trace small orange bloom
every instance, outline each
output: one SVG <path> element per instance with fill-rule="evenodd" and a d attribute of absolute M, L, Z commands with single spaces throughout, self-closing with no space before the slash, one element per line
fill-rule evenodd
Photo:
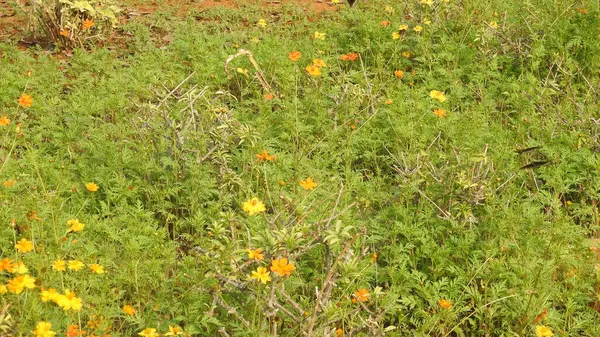
<path fill-rule="evenodd" d="M 258 162 L 263 162 L 264 160 L 269 161 L 274 161 L 276 157 L 275 155 L 269 155 L 267 151 L 268 150 L 263 150 L 263 152 L 258 154 L 256 154 L 256 158 L 260 161 Z"/>
<path fill-rule="evenodd" d="M 452 307 L 452 303 L 448 300 L 444 299 L 440 299 L 438 302 L 438 303 L 442 308 L 446 309 L 450 309 Z"/>
<path fill-rule="evenodd" d="M 66 29 L 64 29 L 59 32 L 59 33 L 61 36 L 68 37 L 69 35 L 69 31 Z"/>
<path fill-rule="evenodd" d="M 7 180 L 3 182 L 3 186 L 6 188 L 9 188 L 15 185 L 16 183 L 16 181 L 12 179 L 8 179 L 10 180 Z"/>
<path fill-rule="evenodd" d="M 369 290 L 365 289 L 364 287 L 353 293 L 354 297 L 353 299 L 353 303 L 356 303 L 356 299 L 357 300 L 361 302 L 365 302 L 369 300 L 370 298 L 370 294 Z"/>
<path fill-rule="evenodd" d="M 280 276 L 284 276 L 288 275 L 289 276 L 295 268 L 293 264 L 289 263 L 288 262 L 287 258 L 279 258 L 281 259 L 273 260 L 270 269 L 271 271 L 276 273 Z"/>
<path fill-rule="evenodd" d="M 264 99 L 267 100 L 271 100 L 275 97 L 270 93 L 265 93 L 263 96 Z"/>
<path fill-rule="evenodd" d="M 336 337 L 343 337 L 344 335 L 344 333 L 342 329 L 340 328 L 339 328 L 335 330 Z"/>
<path fill-rule="evenodd" d="M 8 125 L 9 123 L 10 125 L 10 120 L 7 116 L 4 116 L 0 117 L 0 126 L 4 126 L 3 127 Z"/>
<path fill-rule="evenodd" d="M 4 258 L 3 260 L 0 260 L 0 272 L 5 270 L 11 273 L 14 273 L 16 265 L 14 261 L 8 258 Z"/>
<path fill-rule="evenodd" d="M 439 108 L 441 109 L 437 109 L 433 110 L 433 113 L 440 118 L 445 118 L 447 114 L 447 111 L 445 109 Z"/>
<path fill-rule="evenodd" d="M 358 60 L 359 54 L 357 53 L 347 53 L 349 54 L 342 55 L 340 56 L 340 60 L 345 61 L 355 61 L 357 58 Z"/>
<path fill-rule="evenodd" d="M 31 96 L 27 94 L 23 93 L 19 98 L 18 101 L 19 105 L 24 108 L 27 108 L 32 106 L 33 101 Z"/>
<path fill-rule="evenodd" d="M 390 105 L 394 102 L 390 99 L 387 99 L 385 102 L 386 105 Z"/>
<path fill-rule="evenodd" d="M 292 61 L 294 62 L 298 61 L 301 57 L 301 53 L 299 51 L 293 50 L 288 54 L 288 58 Z"/>
<path fill-rule="evenodd" d="M 381 26 L 386 27 L 388 27 L 391 23 L 390 21 L 386 20 L 380 22 Z"/>
<path fill-rule="evenodd" d="M 260 260 L 264 260 L 264 256 L 262 248 L 260 248 L 253 250 L 251 249 L 247 249 L 248 257 L 249 259 Z"/>
<path fill-rule="evenodd" d="M 136 312 L 133 306 L 129 305 L 124 305 L 123 308 L 122 308 L 125 313 L 130 316 L 133 316 L 135 313 Z"/>
<path fill-rule="evenodd" d="M 404 76 L 404 72 L 401 70 L 396 70 L 394 73 L 394 74 L 398 79 L 402 79 Z"/>
<path fill-rule="evenodd" d="M 94 26 L 95 24 L 93 20 L 89 19 L 85 19 L 82 24 L 82 29 L 86 30 Z"/>
<path fill-rule="evenodd" d="M 318 184 L 314 182 L 314 180 L 310 177 L 305 180 L 301 180 L 299 184 L 300 184 L 300 186 L 306 190 L 314 190 L 318 185 Z"/>

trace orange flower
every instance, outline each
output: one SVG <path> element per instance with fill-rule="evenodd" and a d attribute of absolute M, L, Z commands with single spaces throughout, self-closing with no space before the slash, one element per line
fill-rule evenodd
<path fill-rule="evenodd" d="M 377 258 L 378 258 L 378 254 L 377 253 L 373 253 L 371 256 L 371 259 L 370 259 L 372 263 L 376 262 Z"/>
<path fill-rule="evenodd" d="M 16 265 L 14 261 L 8 258 L 4 258 L 3 260 L 0 260 L 0 272 L 4 270 L 14 274 Z"/>
<path fill-rule="evenodd" d="M 276 273 L 281 276 L 290 275 L 295 268 L 293 264 L 289 263 L 288 262 L 287 258 L 279 258 L 281 259 L 273 260 L 270 269 L 271 271 Z"/>
<path fill-rule="evenodd" d="M 130 316 L 133 316 L 135 313 L 136 312 L 133 306 L 129 305 L 124 305 L 123 308 L 122 308 L 125 313 Z"/>
<path fill-rule="evenodd" d="M 446 309 L 450 309 L 452 307 L 452 303 L 448 300 L 444 299 L 440 299 L 438 302 L 438 303 L 442 308 Z"/>
<path fill-rule="evenodd" d="M 386 27 L 388 27 L 391 23 L 390 21 L 386 20 L 380 22 L 381 26 Z"/>
<path fill-rule="evenodd" d="M 82 24 L 82 29 L 85 30 L 90 28 L 94 26 L 95 24 L 93 20 L 89 19 L 85 19 Z"/>
<path fill-rule="evenodd" d="M 23 93 L 21 93 L 23 94 L 19 97 L 18 102 L 21 107 L 26 108 L 31 107 L 33 102 L 32 98 L 30 95 Z"/>
<path fill-rule="evenodd" d="M 82 336 L 86 334 L 87 334 L 87 332 L 79 329 L 78 325 L 68 325 L 68 328 L 66 334 L 67 337 L 73 337 Z"/>
<path fill-rule="evenodd" d="M 386 105 L 390 105 L 394 102 L 390 99 L 387 99 L 385 102 Z"/>
<path fill-rule="evenodd" d="M 59 32 L 59 33 L 61 36 L 68 37 L 69 35 L 69 31 L 66 29 L 64 29 Z"/>
<path fill-rule="evenodd" d="M 369 300 L 370 298 L 370 294 L 369 290 L 365 289 L 364 287 L 353 293 L 354 297 L 352 301 L 354 303 L 356 303 L 356 299 L 357 300 L 361 302 L 365 302 Z"/>
<path fill-rule="evenodd" d="M 318 184 L 314 182 L 312 178 L 309 177 L 305 180 L 301 180 L 299 184 L 300 184 L 300 186 L 306 190 L 314 190 L 318 185 Z"/>
<path fill-rule="evenodd" d="M 319 67 L 312 65 L 308 65 L 305 69 L 309 75 L 314 77 L 319 76 L 321 75 L 321 71 Z"/>
<path fill-rule="evenodd" d="M 447 111 L 445 109 L 439 108 L 440 109 L 435 109 L 434 108 L 433 113 L 440 118 L 445 118 L 447 114 Z"/>
<path fill-rule="evenodd" d="M 264 99 L 267 100 L 272 100 L 274 98 L 273 94 L 269 93 L 265 93 L 263 96 Z"/>
<path fill-rule="evenodd" d="M 262 153 L 256 154 L 256 158 L 260 161 L 258 162 L 263 162 L 264 160 L 273 162 L 276 158 L 275 155 L 269 155 L 267 151 L 268 150 L 263 150 L 263 152 Z"/>
<path fill-rule="evenodd" d="M 394 73 L 394 74 L 398 79 L 402 79 L 404 76 L 404 72 L 401 70 L 396 70 Z"/>
<path fill-rule="evenodd" d="M 0 126 L 8 126 L 6 125 L 10 124 L 10 120 L 7 116 L 4 116 L 0 117 Z"/>
<path fill-rule="evenodd" d="M 10 179 L 8 180 L 7 180 L 3 182 L 3 186 L 6 188 L 9 188 L 15 185 L 17 181 Z"/>
<path fill-rule="evenodd" d="M 301 57 L 301 53 L 299 51 L 293 50 L 288 55 L 289 59 L 294 62 L 298 61 Z"/>
<path fill-rule="evenodd" d="M 335 330 L 336 337 L 343 337 L 344 335 L 343 330 L 340 328 L 339 328 Z"/>
<path fill-rule="evenodd" d="M 357 53 L 347 53 L 349 54 L 342 55 L 340 56 L 340 60 L 345 61 L 355 61 L 357 58 L 358 60 L 359 54 Z"/>

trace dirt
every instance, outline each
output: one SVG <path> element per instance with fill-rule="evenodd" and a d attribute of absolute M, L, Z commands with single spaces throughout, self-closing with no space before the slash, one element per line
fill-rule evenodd
<path fill-rule="evenodd" d="M 332 4 L 330 0 L 150 0 L 125 0 L 121 2 L 121 6 L 124 10 L 126 20 L 135 20 L 136 17 L 149 15 L 161 11 L 173 14 L 177 16 L 183 17 L 188 15 L 192 12 L 202 12 L 216 7 L 231 8 L 243 8 L 249 6 L 258 6 L 272 13 L 279 11 L 285 4 L 294 4 L 304 9 L 306 13 L 318 14 L 339 9 L 339 5 Z M 0 0 L 0 41 L 5 40 L 23 40 L 27 24 L 27 20 L 21 11 L 16 11 L 19 7 L 27 9 L 30 5 L 28 0 Z"/>

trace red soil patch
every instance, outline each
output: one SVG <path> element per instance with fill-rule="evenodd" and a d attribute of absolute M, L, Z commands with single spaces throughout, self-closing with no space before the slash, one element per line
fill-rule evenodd
<path fill-rule="evenodd" d="M 184 17 L 194 11 L 199 12 L 218 7 L 229 8 L 243 8 L 249 6 L 257 6 L 271 12 L 277 12 L 285 5 L 292 4 L 301 8 L 308 13 L 318 14 L 328 11 L 336 11 L 340 6 L 333 5 L 330 0 L 149 0 L 126 0 L 121 2 L 121 7 L 123 7 L 125 16 L 132 17 L 139 15 L 143 15 L 152 14 L 158 11 L 163 11 Z M 15 4 L 15 0 L 0 0 L 0 40 L 6 40 L 22 37 L 26 24 L 26 19 L 14 11 L 12 6 L 9 3 Z M 29 6 L 29 0 L 16 0 L 22 6 Z"/>
<path fill-rule="evenodd" d="M 19 34 L 23 28 L 26 24 L 24 18 L 20 17 L 13 9 L 11 5 L 9 5 L 8 0 L 0 0 L 0 41 L 3 40 L 9 39 L 14 36 Z M 12 2 L 14 5 L 14 0 Z"/>
<path fill-rule="evenodd" d="M 150 14 L 160 10 L 175 10 L 178 15 L 185 15 L 195 10 L 201 11 L 217 7 L 230 8 L 242 8 L 248 6 L 256 6 L 271 10 L 276 10 L 286 4 L 293 4 L 300 7 L 309 12 L 314 13 L 320 13 L 326 11 L 336 10 L 338 8 L 328 0 L 199 0 L 170 0 L 164 1 L 156 0 L 152 1 L 142 0 L 132 0 L 131 6 L 134 11 L 136 10 L 141 14 Z"/>

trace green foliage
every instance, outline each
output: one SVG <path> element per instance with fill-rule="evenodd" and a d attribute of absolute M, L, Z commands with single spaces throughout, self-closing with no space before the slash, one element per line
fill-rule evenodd
<path fill-rule="evenodd" d="M 535 336 L 535 326 L 548 326 L 556 336 L 598 336 L 599 278 L 595 253 L 599 248 L 600 138 L 597 115 L 599 9 L 596 4 L 575 1 L 510 3 L 505 1 L 435 2 L 433 6 L 411 2 L 371 1 L 314 17 L 291 5 L 272 17 L 260 8 L 216 9 L 190 14 L 189 21 L 176 20 L 163 13 L 128 22 L 122 29 L 129 38 L 126 49 L 100 48 L 90 53 L 78 48 L 67 61 L 44 57 L 41 50 L 20 51 L 13 42 L 0 44 L 0 112 L 11 121 L 0 129 L 0 181 L 15 181 L 1 187 L 0 257 L 23 262 L 37 281 L 35 289 L 1 295 L 1 329 L 28 336 L 39 321 L 52 322 L 53 330 L 63 333 L 69 324 L 97 323 L 97 327 L 86 326 L 89 335 L 133 336 L 150 327 L 164 333 L 177 324 L 191 336 L 335 336 L 339 330 L 346 336 Z M 39 290 L 50 288 L 74 290 L 84 303 L 81 312 L 66 311 L 40 299 Z M 53 260 L 83 260 L 86 270 L 60 273 L 51 269 Z M 272 271 L 272 260 L 286 258 L 296 268 L 286 277 Z M 108 23 L 74 0 L 74 21 L 89 18 Z M 35 242 L 33 253 L 15 253 L 14 244 L 23 237 Z M 244 209 L 253 197 L 265 203 L 265 212 L 250 216 Z M 325 61 L 321 76 L 310 77 L 304 69 L 317 58 Z M 82 232 L 67 233 L 67 220 L 76 218 L 87 225 Z M 264 284 L 250 276 L 265 267 L 272 280 Z M 32 107 L 21 108 L 16 100 L 23 92 L 33 97 Z M 95 262 L 105 267 L 106 274 L 93 274 L 88 267 Z M 0 270 L 0 285 L 17 276 Z M 318 185 L 312 190 L 300 186 L 310 176 Z M 391 38 L 401 24 L 410 26 L 398 39 Z M 446 101 L 430 98 L 431 90 L 443 91 Z M 287 58 L 292 49 L 303 53 L 296 63 Z M 264 260 L 249 257 L 249 252 L 261 248 Z M 339 59 L 350 52 L 361 55 L 354 61 Z M 242 48 L 253 56 L 230 58 Z M 96 193 L 85 189 L 88 182 L 99 184 Z M 132 305 L 137 313 L 128 316 L 122 306 Z M 433 113 L 434 108 L 448 111 L 444 119 Z M 325 40 L 314 39 L 314 32 L 326 33 Z M 276 158 L 272 161 L 259 156 L 265 151 Z M 405 71 L 402 80 L 393 75 L 395 70 Z"/>

